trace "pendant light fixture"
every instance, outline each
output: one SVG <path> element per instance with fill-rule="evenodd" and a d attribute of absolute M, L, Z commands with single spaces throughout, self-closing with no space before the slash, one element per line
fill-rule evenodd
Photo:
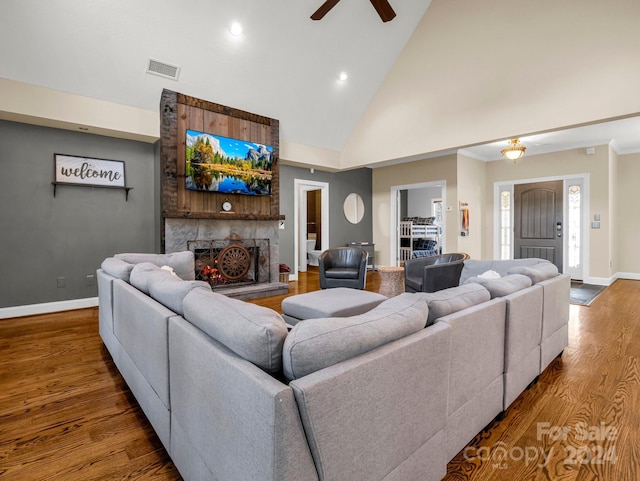
<path fill-rule="evenodd" d="M 522 146 L 518 138 L 516 138 L 509 141 L 509 146 L 501 151 L 502 155 L 507 158 L 513 161 L 514 163 L 523 156 L 526 150 L 526 147 Z"/>

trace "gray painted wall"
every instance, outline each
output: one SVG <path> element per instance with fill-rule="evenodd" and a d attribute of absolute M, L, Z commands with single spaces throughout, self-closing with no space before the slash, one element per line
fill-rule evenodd
<path fill-rule="evenodd" d="M 435 199 L 442 199 L 442 187 L 431 187 L 429 188 L 421 188 L 411 189 L 407 191 L 408 195 L 407 206 L 407 217 L 428 217 L 432 216 L 432 201 Z"/>
<path fill-rule="evenodd" d="M 0 261 L 2 275 L 0 281 L 0 308 L 97 296 L 97 286 L 87 286 L 86 275 L 94 275 L 104 258 L 119 252 L 159 252 L 159 159 L 157 147 L 151 144 L 4 121 L 0 121 Z M 126 184 L 133 187 L 126 203 L 124 190 L 87 187 L 59 186 L 53 198 L 54 153 L 58 153 L 125 161 Z M 57 287 L 57 277 L 65 277 L 65 287 Z"/>
<path fill-rule="evenodd" d="M 329 183 L 329 247 L 345 246 L 352 241 L 365 241 L 372 242 L 372 169 L 364 168 L 350 171 L 335 173 L 326 172 L 317 170 L 312 174 L 309 169 L 294 167 L 280 164 L 280 213 L 286 216 L 285 229 L 280 231 L 280 262 L 288 265 L 293 268 L 294 264 L 294 204 L 295 200 L 294 183 L 295 179 Z M 358 193 L 363 199 L 365 207 L 364 217 L 360 223 L 354 225 L 348 222 L 344 215 L 343 208 L 343 202 L 347 195 L 353 192 Z"/>
<path fill-rule="evenodd" d="M 0 263 L 0 308 L 93 297 L 97 296 L 97 286 L 87 286 L 86 275 L 94 275 L 104 258 L 119 252 L 160 252 L 160 173 L 158 145 L 4 121 L 0 121 Z M 372 241 L 371 170 L 366 168 L 338 173 L 317 171 L 312 175 L 308 169 L 280 165 L 280 212 L 286 216 L 285 229 L 280 231 L 280 262 L 294 266 L 294 178 L 330 183 L 329 246 L 342 246 L 353 240 Z M 55 199 L 53 195 L 54 153 L 125 161 L 127 185 L 133 187 L 126 202 L 124 191 L 89 187 L 75 187 L 59 186 Z M 346 196 L 352 192 L 360 194 L 364 200 L 365 212 L 362 222 L 356 225 L 350 224 L 344 216 L 342 205 Z M 57 287 L 57 277 L 65 277 L 65 287 Z"/>

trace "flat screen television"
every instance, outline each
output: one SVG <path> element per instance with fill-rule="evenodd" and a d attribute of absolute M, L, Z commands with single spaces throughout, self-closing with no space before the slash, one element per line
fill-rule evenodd
<path fill-rule="evenodd" d="M 273 147 L 266 145 L 186 129 L 186 164 L 185 173 L 187 189 L 192 190 L 233 194 L 260 195 L 271 195 Z"/>

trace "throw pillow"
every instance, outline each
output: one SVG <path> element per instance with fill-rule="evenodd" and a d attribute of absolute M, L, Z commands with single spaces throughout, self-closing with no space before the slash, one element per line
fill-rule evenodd
<path fill-rule="evenodd" d="M 160 267 L 162 268 L 160 269 L 165 270 L 172 274 L 174 277 L 178 277 L 174 270 L 171 266 L 165 265 L 164 265 Z"/>
<path fill-rule="evenodd" d="M 497 279 L 501 277 L 501 275 L 497 272 L 493 270 L 489 270 L 484 272 L 478 276 L 476 277 L 487 279 Z"/>

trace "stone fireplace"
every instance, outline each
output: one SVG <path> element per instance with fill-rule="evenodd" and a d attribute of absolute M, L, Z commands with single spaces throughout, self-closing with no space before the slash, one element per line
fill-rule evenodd
<path fill-rule="evenodd" d="M 260 220 L 220 219 L 192 219 L 166 218 L 165 223 L 165 253 L 192 250 L 196 256 L 196 276 L 209 282 L 214 291 L 233 297 L 248 299 L 288 293 L 288 284 L 279 283 L 279 248 L 278 221 Z M 201 272 L 208 265 L 210 269 Z M 248 266 L 243 266 L 247 260 Z M 219 257 L 223 252 L 224 258 Z"/>

